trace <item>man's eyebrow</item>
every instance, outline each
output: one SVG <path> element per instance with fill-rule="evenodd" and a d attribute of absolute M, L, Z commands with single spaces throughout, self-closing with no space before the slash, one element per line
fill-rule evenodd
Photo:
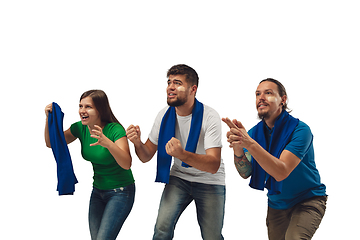
<path fill-rule="evenodd" d="M 176 82 L 182 83 L 182 81 L 177 79 L 174 79 L 171 81 Z M 170 82 L 171 80 L 169 78 L 167 82 Z"/>
<path fill-rule="evenodd" d="M 264 92 L 269 91 L 275 92 L 274 91 L 273 89 L 265 89 L 264 91 L 263 89 Z M 262 90 L 256 90 L 256 93 L 261 92 L 262 92 Z"/>

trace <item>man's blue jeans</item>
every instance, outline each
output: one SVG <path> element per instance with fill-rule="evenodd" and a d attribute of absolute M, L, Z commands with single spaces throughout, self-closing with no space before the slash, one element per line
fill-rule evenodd
<path fill-rule="evenodd" d="M 111 190 L 100 190 L 94 187 L 90 198 L 89 215 L 89 225 L 91 237 L 92 240 L 115 240 L 122 226 L 130 212 L 132 208 L 134 202 L 135 192 L 135 184 L 131 184 L 131 185 L 124 187 Z"/>
<path fill-rule="evenodd" d="M 225 186 L 221 185 L 214 185 L 191 182 L 176 177 L 170 176 L 169 184 L 165 186 L 160 203 L 153 240 L 169 240 L 173 238 L 175 226 L 180 216 L 187 206 L 194 200 L 196 205 L 198 222 L 200 226 L 202 238 L 205 240 L 217 240 L 224 239 L 222 235 L 222 230 L 224 217 L 225 197 Z"/>

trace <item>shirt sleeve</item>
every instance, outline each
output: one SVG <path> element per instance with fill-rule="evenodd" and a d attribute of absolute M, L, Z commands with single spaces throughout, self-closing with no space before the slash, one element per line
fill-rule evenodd
<path fill-rule="evenodd" d="M 313 136 L 310 129 L 308 125 L 301 121 L 299 121 L 299 123 L 293 133 L 290 141 L 284 149 L 289 151 L 295 155 L 301 160 L 303 159 L 303 158 L 307 153 L 311 145 L 313 140 Z"/>
<path fill-rule="evenodd" d="M 208 112 L 205 117 L 206 117 L 205 129 L 204 142 L 204 149 L 206 150 L 210 148 L 213 148 L 222 147 L 222 143 L 221 138 L 222 137 L 221 120 L 219 114 L 213 109 L 207 106 L 204 106 Z"/>
<path fill-rule="evenodd" d="M 114 123 L 111 128 L 111 140 L 114 142 L 123 137 L 126 136 L 126 132 L 124 128 L 121 124 Z"/>
<path fill-rule="evenodd" d="M 160 127 L 162 120 L 162 119 L 166 112 L 168 108 L 167 106 L 160 111 L 156 117 L 152 128 L 150 132 L 148 137 L 151 142 L 156 145 L 158 145 L 158 141 L 159 135 Z"/>

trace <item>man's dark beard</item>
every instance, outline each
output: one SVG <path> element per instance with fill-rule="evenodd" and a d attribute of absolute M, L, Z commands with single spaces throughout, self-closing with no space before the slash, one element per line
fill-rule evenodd
<path fill-rule="evenodd" d="M 267 112 L 263 113 L 258 113 L 258 117 L 260 120 L 264 120 L 269 117 L 269 113 Z"/>
<path fill-rule="evenodd" d="M 170 103 L 168 99 L 167 104 L 172 107 L 176 107 L 181 106 L 186 103 L 187 99 L 179 99 L 179 98 L 175 101 L 171 101 Z"/>

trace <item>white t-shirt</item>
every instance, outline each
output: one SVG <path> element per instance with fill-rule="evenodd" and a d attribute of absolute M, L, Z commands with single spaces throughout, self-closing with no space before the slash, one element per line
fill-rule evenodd
<path fill-rule="evenodd" d="M 202 125 L 196 152 L 196 154 L 206 154 L 205 149 L 222 147 L 221 138 L 221 120 L 219 114 L 213 109 L 204 104 L 204 112 Z M 217 173 L 213 174 L 208 172 L 202 171 L 192 167 L 187 168 L 182 166 L 182 161 L 174 157 L 174 163 L 171 169 L 170 175 L 178 177 L 188 181 L 208 184 L 225 185 L 225 170 L 223 161 L 221 158 L 221 163 Z M 185 148 L 191 125 L 192 114 L 185 116 L 181 116 L 177 115 L 177 119 L 175 131 L 175 137 L 180 141 L 183 148 Z M 158 140 L 161 122 L 164 115 L 169 107 L 165 107 L 158 113 L 151 131 L 149 135 L 149 139 L 153 144 L 158 145 Z"/>

